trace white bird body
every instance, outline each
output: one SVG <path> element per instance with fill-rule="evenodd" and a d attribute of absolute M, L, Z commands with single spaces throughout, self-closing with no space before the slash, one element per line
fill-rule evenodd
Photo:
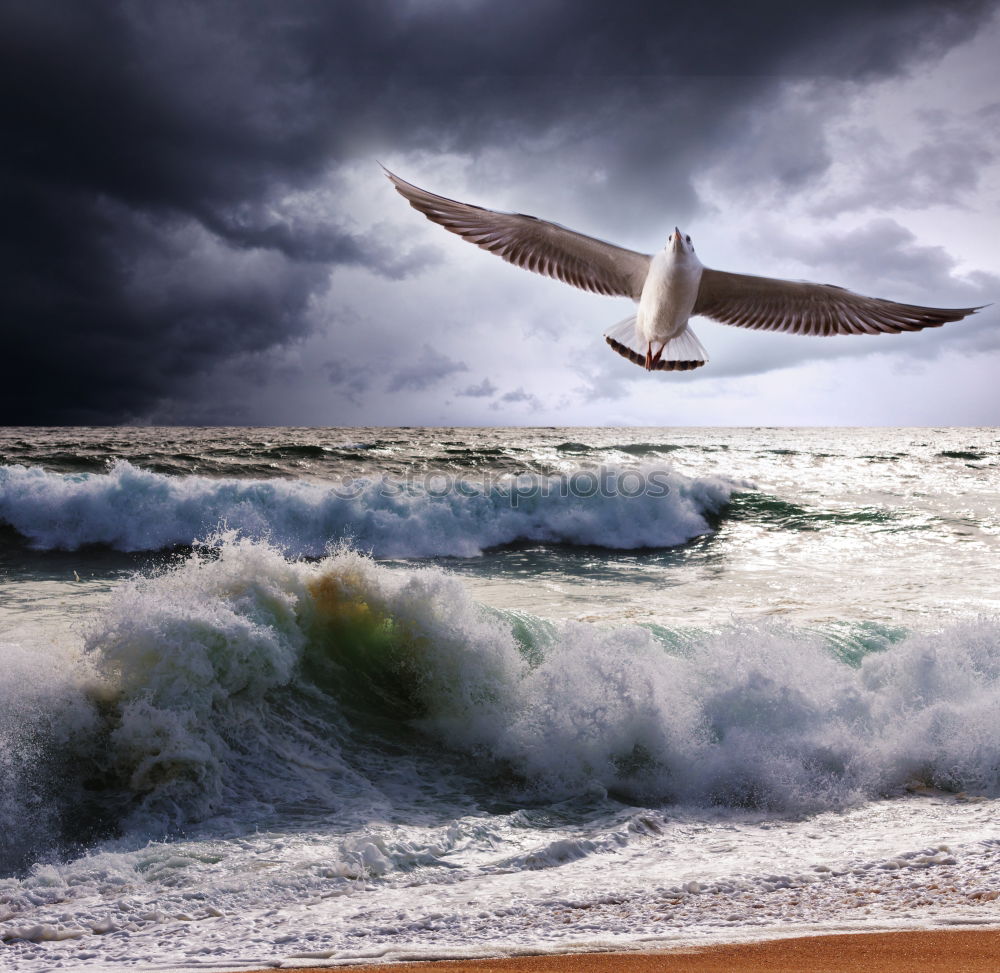
<path fill-rule="evenodd" d="M 652 256 L 648 274 L 642 289 L 636 316 L 636 337 L 643 343 L 656 342 L 665 343 L 680 334 L 687 324 L 697 301 L 703 266 L 691 247 L 685 244 L 679 230 L 675 230 L 666 247 Z"/>
<path fill-rule="evenodd" d="M 775 279 L 721 271 L 703 266 L 689 239 L 676 228 L 661 251 L 652 256 L 623 248 L 528 215 L 500 212 L 438 196 L 404 181 L 386 170 L 386 175 L 409 204 L 435 223 L 513 264 L 599 294 L 628 296 L 639 304 L 635 314 L 606 331 L 607 344 L 620 355 L 648 370 L 688 370 L 707 364 L 708 356 L 687 323 L 696 314 L 730 325 L 816 336 L 896 333 L 919 330 L 962 319 L 982 308 L 931 308 L 864 296 L 834 285 Z"/>

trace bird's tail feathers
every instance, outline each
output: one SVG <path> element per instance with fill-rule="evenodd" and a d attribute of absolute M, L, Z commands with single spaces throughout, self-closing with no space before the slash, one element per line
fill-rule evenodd
<path fill-rule="evenodd" d="M 652 364 L 652 370 L 690 370 L 708 363 L 709 356 L 688 325 L 683 330 L 668 341 L 659 356 L 659 360 Z M 645 367 L 647 349 L 645 343 L 638 338 L 636 331 L 636 316 L 634 315 L 616 324 L 605 333 L 605 338 L 610 347 L 619 354 L 641 367 Z M 654 356 L 659 350 L 659 343 L 654 341 L 652 351 Z"/>

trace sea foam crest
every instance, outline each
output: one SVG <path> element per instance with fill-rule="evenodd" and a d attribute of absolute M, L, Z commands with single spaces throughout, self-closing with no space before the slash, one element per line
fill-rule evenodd
<path fill-rule="evenodd" d="M 437 489 L 437 484 L 368 479 L 333 485 L 291 480 L 212 479 L 198 476 L 164 476 L 118 460 L 105 474 L 58 474 L 18 465 L 0 467 L 0 522 L 6 522 L 38 548 L 71 550 L 93 543 L 128 551 L 155 550 L 192 543 L 224 525 L 254 539 L 266 539 L 289 554 L 317 556 L 344 538 L 379 557 L 473 556 L 490 547 L 526 540 L 626 549 L 675 546 L 711 530 L 705 516 L 722 509 L 737 484 L 717 477 L 690 478 L 663 466 L 648 466 L 583 474 L 583 479 L 526 475 L 510 481 L 478 484 L 456 481 L 447 489 Z"/>
<path fill-rule="evenodd" d="M 91 626 L 79 664 L 87 676 L 65 676 L 57 693 L 38 692 L 30 722 L 2 727 L 16 791 L 4 808 L 7 819 L 62 794 L 89 794 L 128 831 L 147 834 L 225 813 L 261 821 L 275 804 L 311 808 L 356 824 L 438 787 L 454 797 L 473 776 L 505 798 L 555 799 L 608 793 L 646 806 L 674 802 L 762 808 L 793 813 L 845 806 L 916 784 L 996 794 L 1000 785 L 1000 619 L 986 618 L 958 623 L 934 634 L 914 634 L 851 667 L 810 634 L 744 624 L 685 643 L 683 652 L 642 626 L 612 628 L 510 616 L 475 604 L 458 578 L 436 569 L 391 569 L 350 551 L 312 563 L 292 562 L 268 545 L 230 538 L 151 579 L 137 579 L 122 586 Z M 57 742 L 61 758 L 48 769 L 59 778 L 47 790 L 27 755 L 44 754 L 49 739 Z"/>

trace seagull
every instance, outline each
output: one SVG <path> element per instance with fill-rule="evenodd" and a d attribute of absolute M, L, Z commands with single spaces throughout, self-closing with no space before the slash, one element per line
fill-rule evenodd
<path fill-rule="evenodd" d="M 433 222 L 513 264 L 595 293 L 630 297 L 638 303 L 637 312 L 609 329 L 604 336 L 611 349 L 648 371 L 679 371 L 695 369 L 710 360 L 688 323 L 691 316 L 703 316 L 728 325 L 817 336 L 894 333 L 917 331 L 962 319 L 984 307 L 948 309 L 924 307 L 864 296 L 834 285 L 776 279 L 715 270 L 702 265 L 688 236 L 675 227 L 662 250 L 652 255 L 632 251 L 529 215 L 497 211 L 435 195 L 402 179 L 383 167 L 386 176 L 410 205 Z"/>

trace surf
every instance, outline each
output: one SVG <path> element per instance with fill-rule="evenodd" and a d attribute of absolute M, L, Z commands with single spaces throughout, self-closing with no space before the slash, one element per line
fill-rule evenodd
<path fill-rule="evenodd" d="M 220 527 L 234 528 L 247 537 L 266 540 L 292 555 L 319 556 L 342 539 L 382 557 L 475 556 L 490 548 L 525 540 L 620 549 L 672 547 L 712 531 L 709 519 L 724 508 L 739 483 L 719 476 L 687 477 L 668 466 L 646 463 L 628 467 L 605 467 L 557 476 L 530 474 L 487 478 L 480 482 L 443 475 L 410 478 L 365 477 L 322 483 L 293 480 L 167 476 L 118 460 L 104 473 L 61 474 L 15 464 L 0 467 L 0 519 L 39 549 L 75 550 L 88 545 L 102 545 L 123 551 L 159 550 L 189 545 Z"/>
<path fill-rule="evenodd" d="M 271 545 L 229 535 L 217 537 L 157 574 L 132 578 L 89 620 L 81 646 L 64 648 L 64 666 L 40 672 L 28 650 L 6 652 L 0 688 L 5 704 L 0 760 L 7 785 L 0 811 L 6 869 L 104 835 L 164 836 L 177 828 L 267 821 L 283 814 L 334 815 L 340 827 L 360 826 L 376 809 L 402 812 L 429 791 L 440 793 L 443 813 L 454 813 L 454 801 L 510 800 L 527 806 L 588 797 L 658 807 L 754 808 L 792 815 L 844 808 L 920 786 L 995 795 L 1000 787 L 1000 620 L 988 617 L 874 640 L 861 628 L 847 646 L 802 629 L 738 622 L 718 630 L 689 631 L 546 620 L 478 605 L 460 579 L 438 568 L 390 568 L 347 548 L 312 562 L 292 560 Z"/>

